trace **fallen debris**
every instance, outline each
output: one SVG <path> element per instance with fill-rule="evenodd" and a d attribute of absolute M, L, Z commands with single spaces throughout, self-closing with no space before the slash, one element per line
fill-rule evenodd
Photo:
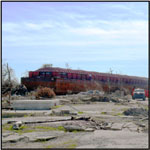
<path fill-rule="evenodd" d="M 12 127 L 14 131 L 15 130 L 19 130 L 21 127 L 23 123 L 22 121 L 17 121 L 19 122 L 14 123 Z"/>
<path fill-rule="evenodd" d="M 17 95 L 20 95 L 25 96 L 26 95 L 28 91 L 25 85 L 19 85 L 17 86 L 11 90 L 11 95 L 15 95 L 13 94 Z"/>
<path fill-rule="evenodd" d="M 66 131 L 72 132 L 75 131 L 84 131 L 86 130 L 82 127 L 74 125 L 65 125 L 64 127 Z"/>
<path fill-rule="evenodd" d="M 56 137 L 58 136 L 44 136 L 42 137 L 37 137 L 34 139 L 30 140 L 30 142 L 41 142 L 48 141 L 54 139 L 58 138 Z"/>
<path fill-rule="evenodd" d="M 71 120 L 83 120 L 87 121 L 91 119 L 92 118 L 88 116 L 78 117 L 71 116 Z"/>
<path fill-rule="evenodd" d="M 147 110 L 143 108 L 131 108 L 123 112 L 123 114 L 129 116 L 127 115 L 134 116 L 141 116 L 139 115 L 144 116 L 148 116 L 148 110 Z"/>

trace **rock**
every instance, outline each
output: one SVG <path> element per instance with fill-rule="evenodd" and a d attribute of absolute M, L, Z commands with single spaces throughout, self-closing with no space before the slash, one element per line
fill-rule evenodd
<path fill-rule="evenodd" d="M 85 131 L 87 132 L 91 132 L 96 131 L 92 128 L 86 128 Z"/>
<path fill-rule="evenodd" d="M 100 96 L 93 96 L 91 99 L 91 101 L 106 102 L 109 102 L 111 100 L 109 98 L 105 96 L 106 97 Z"/>
<path fill-rule="evenodd" d="M 112 126 L 112 123 L 106 123 L 108 122 L 104 123 L 101 125 L 101 129 L 108 130 L 110 130 Z"/>
<path fill-rule="evenodd" d="M 20 121 L 16 122 L 15 125 L 14 123 L 12 128 L 15 130 L 19 130 L 23 123 L 22 121 Z"/>
<path fill-rule="evenodd" d="M 82 101 L 90 101 L 92 99 L 89 97 L 85 97 L 87 98 L 82 98 Z"/>

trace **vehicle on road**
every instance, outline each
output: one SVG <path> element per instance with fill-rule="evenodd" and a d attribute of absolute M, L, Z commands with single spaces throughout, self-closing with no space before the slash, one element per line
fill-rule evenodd
<path fill-rule="evenodd" d="M 145 96 L 146 98 L 145 94 L 145 90 L 143 89 L 138 88 L 133 91 L 132 99 L 141 99 L 145 100 Z"/>

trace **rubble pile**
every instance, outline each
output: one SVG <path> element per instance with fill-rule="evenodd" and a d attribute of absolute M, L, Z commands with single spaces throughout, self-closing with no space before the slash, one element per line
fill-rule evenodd
<path fill-rule="evenodd" d="M 107 94 L 102 91 L 94 90 L 93 91 L 91 90 L 86 92 L 81 92 L 78 94 L 74 95 L 74 101 L 76 101 L 76 102 L 80 100 L 80 101 L 85 102 L 109 102 L 120 103 L 129 102 L 132 98 L 132 96 L 130 95 L 126 95 L 125 97 L 125 92 L 123 91 L 117 90 L 114 92 L 110 94 Z"/>
<path fill-rule="evenodd" d="M 28 92 L 28 91 L 25 85 L 19 85 L 17 86 L 11 90 L 11 95 L 20 95 L 25 96 Z"/>
<path fill-rule="evenodd" d="M 123 114 L 129 116 L 127 115 L 134 116 L 148 116 L 148 110 L 147 110 L 143 108 L 131 108 L 123 112 Z"/>

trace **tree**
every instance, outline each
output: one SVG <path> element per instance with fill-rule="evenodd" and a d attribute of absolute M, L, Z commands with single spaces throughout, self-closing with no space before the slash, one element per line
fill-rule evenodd
<path fill-rule="evenodd" d="M 8 65 L 8 63 L 3 62 L 2 65 L 2 94 L 6 92 L 11 91 L 12 87 L 16 87 L 14 86 L 18 85 L 18 82 L 16 77 L 15 76 L 14 70 Z"/>
<path fill-rule="evenodd" d="M 28 77 L 29 73 L 29 71 L 27 70 L 21 75 L 24 77 Z"/>

